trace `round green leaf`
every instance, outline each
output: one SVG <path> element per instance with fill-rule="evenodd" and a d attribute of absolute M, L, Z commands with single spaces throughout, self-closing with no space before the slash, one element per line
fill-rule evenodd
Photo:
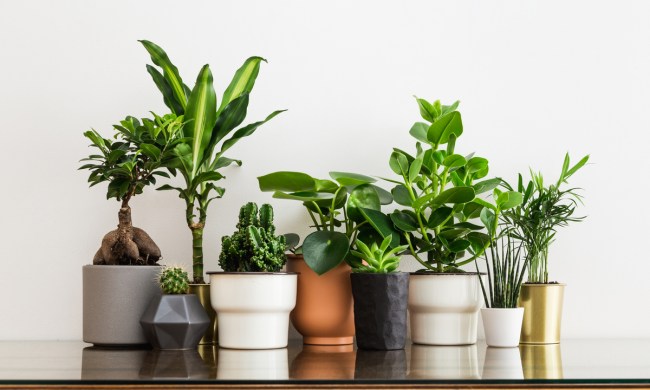
<path fill-rule="evenodd" d="M 395 227 L 405 232 L 409 232 L 417 230 L 418 225 L 416 220 L 410 215 L 406 213 L 402 212 L 398 210 L 396 210 L 390 214 L 390 220 L 394 223 Z"/>
<path fill-rule="evenodd" d="M 475 196 L 475 190 L 471 187 L 454 187 L 444 191 L 437 196 L 433 201 L 433 203 L 438 204 L 455 203 L 453 204 L 461 203 L 465 203 L 469 202 L 473 200 Z"/>
<path fill-rule="evenodd" d="M 401 205 L 411 207 L 412 203 L 410 195 L 406 186 L 401 184 L 394 187 L 391 192 L 395 202 Z"/>
<path fill-rule="evenodd" d="M 452 213 L 454 209 L 444 206 L 446 207 L 440 207 L 432 212 L 426 225 L 430 228 L 434 228 L 438 226 L 444 222 Z"/>
<path fill-rule="evenodd" d="M 378 194 L 373 185 L 365 184 L 366 185 L 357 186 L 352 192 L 347 203 L 347 209 L 348 217 L 352 220 L 359 222 L 365 221 L 364 217 L 358 210 L 359 207 L 375 210 L 380 210 L 381 204 Z"/>
<path fill-rule="evenodd" d="M 315 179 L 305 173 L 285 171 L 280 171 L 258 177 L 259 187 L 261 191 L 280 191 L 287 192 L 314 191 L 316 184 Z"/>
<path fill-rule="evenodd" d="M 348 253 L 349 249 L 349 242 L 347 236 L 340 232 L 336 232 L 325 230 L 313 232 L 306 237 L 302 246 L 304 259 L 308 266 L 319 275 L 321 275 L 338 266 Z"/>

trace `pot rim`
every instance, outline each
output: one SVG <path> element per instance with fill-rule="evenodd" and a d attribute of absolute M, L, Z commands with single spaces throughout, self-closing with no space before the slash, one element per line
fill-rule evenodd
<path fill-rule="evenodd" d="M 411 272 L 406 272 L 402 271 L 386 273 L 381 273 L 361 272 L 354 272 L 354 269 L 351 273 L 351 275 L 359 275 L 378 276 L 383 276 L 387 277 L 393 275 L 411 274 Z"/>
<path fill-rule="evenodd" d="M 127 265 L 109 265 L 101 264 L 103 265 L 95 264 L 86 264 L 81 267 L 84 268 L 92 268 L 103 269 L 124 268 L 161 268 L 164 266 L 160 264 L 152 265 L 135 265 L 131 264 Z"/>
<path fill-rule="evenodd" d="M 470 276 L 483 275 L 487 275 L 487 273 L 483 272 L 478 272 L 470 271 L 472 272 L 454 273 L 446 273 L 442 272 L 442 273 L 431 271 L 428 271 L 424 272 L 409 272 L 410 275 L 417 275 L 438 276 L 442 276 L 451 275 L 460 276 L 465 275 Z"/>
<path fill-rule="evenodd" d="M 523 286 L 532 287 L 545 287 L 562 286 L 566 286 L 566 284 L 564 283 L 531 283 L 525 282 L 523 283 L 522 284 L 522 288 Z"/>
<path fill-rule="evenodd" d="M 524 310 L 524 307 L 506 308 L 489 308 L 483 307 L 480 309 L 481 311 L 486 310 L 500 311 L 519 310 Z"/>
<path fill-rule="evenodd" d="M 266 276 L 278 275 L 287 276 L 296 275 L 300 274 L 297 272 L 237 272 L 217 271 L 211 271 L 206 273 L 209 275 L 220 275 L 218 274 L 225 275 L 255 275 Z"/>

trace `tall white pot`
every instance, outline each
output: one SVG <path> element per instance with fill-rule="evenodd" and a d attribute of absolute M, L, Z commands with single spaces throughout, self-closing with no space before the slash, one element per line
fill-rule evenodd
<path fill-rule="evenodd" d="M 436 345 L 460 345 L 475 344 L 477 339 L 477 333 L 478 313 L 482 302 L 482 297 L 478 273 L 439 274 L 429 273 L 412 273 L 410 277 L 408 310 L 410 314 L 411 336 L 413 342 L 417 344 Z"/>
<path fill-rule="evenodd" d="M 210 281 L 211 303 L 217 314 L 217 319 L 219 326 L 219 333 L 218 337 L 220 347 L 236 349 L 266 349 L 285 348 L 288 344 L 289 314 L 296 304 L 297 274 L 293 273 L 262 273 L 210 272 Z"/>

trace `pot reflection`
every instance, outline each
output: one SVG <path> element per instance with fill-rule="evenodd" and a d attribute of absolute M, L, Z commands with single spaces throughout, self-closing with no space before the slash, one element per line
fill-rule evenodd
<path fill-rule="evenodd" d="M 217 345 L 213 344 L 199 344 L 197 348 L 199 354 L 204 363 L 210 368 L 210 378 L 216 378 L 217 369 L 218 353 L 218 349 Z"/>
<path fill-rule="evenodd" d="M 290 376 L 293 379 L 353 379 L 355 376 L 355 361 L 356 353 L 352 344 L 346 345 L 308 345 L 304 344 L 301 351 L 291 363 Z"/>
<path fill-rule="evenodd" d="M 285 380 L 289 378 L 288 371 L 288 348 L 263 350 L 240 350 L 220 348 L 218 352 L 217 379 L 254 380 Z"/>
<path fill-rule="evenodd" d="M 211 368 L 204 362 L 196 349 L 189 350 L 152 350 L 147 353 L 140 369 L 140 378 L 145 379 L 210 379 Z"/>
<path fill-rule="evenodd" d="M 82 352 L 82 359 L 81 380 L 135 380 L 139 379 L 140 368 L 147 354 L 150 350 L 145 348 L 131 349 L 113 348 L 91 347 L 85 347 Z"/>
<path fill-rule="evenodd" d="M 477 355 L 477 348 L 475 344 L 463 346 L 430 346 L 413 344 L 411 348 L 411 367 L 407 377 L 415 379 L 480 379 Z"/>
<path fill-rule="evenodd" d="M 563 370 L 560 344 L 548 344 L 544 345 L 522 344 L 519 347 L 523 369 L 524 379 L 563 379 Z"/>
<path fill-rule="evenodd" d="M 508 348 L 488 347 L 486 350 L 482 374 L 482 379 L 513 379 L 517 380 L 524 379 L 521 360 L 518 347 Z"/>
<path fill-rule="evenodd" d="M 356 355 L 355 372 L 354 379 L 405 379 L 407 370 L 406 353 L 404 349 L 398 350 L 380 351 L 358 350 Z"/>

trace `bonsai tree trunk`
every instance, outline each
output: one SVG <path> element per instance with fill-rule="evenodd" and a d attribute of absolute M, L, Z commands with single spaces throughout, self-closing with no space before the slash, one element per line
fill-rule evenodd
<path fill-rule="evenodd" d="M 155 265 L 161 257 L 160 249 L 147 233 L 143 230 L 132 226 L 131 209 L 128 204 L 130 196 L 122 200 L 122 205 L 118 213 L 118 217 L 119 223 L 117 229 L 106 234 L 103 239 L 101 246 L 94 256 L 93 264 L 98 265 Z"/>

